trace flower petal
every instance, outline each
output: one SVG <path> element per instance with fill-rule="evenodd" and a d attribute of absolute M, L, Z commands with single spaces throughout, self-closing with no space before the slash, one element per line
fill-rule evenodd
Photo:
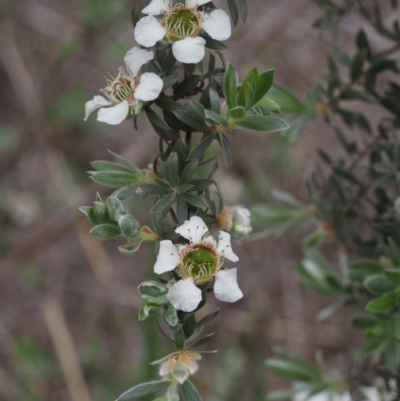
<path fill-rule="evenodd" d="M 191 216 L 190 220 L 186 220 L 185 223 L 178 227 L 175 232 L 179 234 L 183 237 L 188 240 L 193 244 L 197 244 L 201 242 L 204 235 L 208 232 L 208 228 L 204 222 L 200 217 L 196 216 Z"/>
<path fill-rule="evenodd" d="M 190 312 L 194 311 L 202 300 L 202 295 L 201 291 L 194 283 L 193 278 L 187 278 L 189 279 L 184 279 L 177 282 L 170 288 L 167 297 L 169 301 L 176 309 L 186 312 Z"/>
<path fill-rule="evenodd" d="M 186 0 L 186 7 L 191 8 L 196 8 L 202 5 L 210 2 L 212 0 Z"/>
<path fill-rule="evenodd" d="M 231 35 L 231 25 L 229 17 L 223 10 L 217 9 L 208 14 L 202 24 L 202 27 L 213 39 L 221 41 L 228 39 Z"/>
<path fill-rule="evenodd" d="M 182 40 L 175 42 L 172 47 L 173 54 L 176 59 L 182 63 L 191 64 L 200 62 L 204 58 L 205 52 L 205 45 L 206 41 L 202 38 L 198 37 L 193 38 L 189 37 Z"/>
<path fill-rule="evenodd" d="M 231 246 L 231 236 L 228 232 L 220 231 L 219 234 L 219 238 L 217 250 L 217 254 L 233 262 L 236 262 L 240 259 L 234 253 Z"/>
<path fill-rule="evenodd" d="M 157 274 L 162 274 L 166 272 L 174 270 L 180 263 L 180 259 L 178 251 L 175 245 L 169 240 L 164 240 L 160 242 L 159 254 L 158 252 L 157 260 L 154 267 L 154 272 Z"/>
<path fill-rule="evenodd" d="M 214 292 L 217 299 L 224 302 L 235 302 L 242 298 L 243 294 L 238 285 L 237 280 L 237 271 L 236 267 L 231 269 L 219 271 L 215 276 Z"/>
<path fill-rule="evenodd" d="M 145 7 L 142 11 L 142 13 L 150 15 L 157 15 L 168 12 L 170 9 L 170 0 L 152 0 L 149 5 Z"/>
<path fill-rule="evenodd" d="M 97 120 L 111 125 L 115 125 L 119 124 L 125 120 L 129 113 L 129 106 L 127 101 L 124 101 L 116 105 L 108 108 L 101 108 L 98 113 Z"/>
<path fill-rule="evenodd" d="M 166 28 L 162 27 L 156 18 L 152 16 L 148 16 L 139 20 L 135 27 L 134 34 L 136 41 L 140 44 L 146 47 L 150 47 L 155 45 L 159 40 L 163 39 L 166 33 Z"/>
<path fill-rule="evenodd" d="M 108 100 L 101 96 L 97 95 L 90 101 L 86 102 L 85 107 L 85 116 L 84 121 L 86 121 L 90 114 L 97 109 L 106 106 L 110 105 L 112 104 Z"/>
<path fill-rule="evenodd" d="M 139 100 L 146 101 L 150 101 L 156 99 L 159 95 L 163 88 L 163 80 L 157 75 L 153 73 L 145 73 L 141 75 L 139 84 L 136 89 L 134 93 L 134 97 Z"/>
<path fill-rule="evenodd" d="M 127 52 L 124 58 L 125 63 L 128 68 L 133 75 L 136 76 L 141 66 L 154 58 L 154 54 L 152 51 L 141 49 L 137 47 L 133 47 L 132 49 Z"/>

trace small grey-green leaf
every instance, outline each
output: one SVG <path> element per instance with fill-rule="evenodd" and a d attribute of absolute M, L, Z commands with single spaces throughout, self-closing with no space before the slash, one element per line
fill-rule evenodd
<path fill-rule="evenodd" d="M 116 401 L 132 401 L 140 398 L 157 391 L 163 388 L 172 382 L 168 380 L 159 380 L 161 381 L 156 381 L 144 383 L 138 385 L 132 388 L 121 395 Z"/>
<path fill-rule="evenodd" d="M 141 226 L 138 221 L 131 216 L 132 215 L 125 215 L 119 218 L 118 224 L 121 230 L 121 231 L 126 237 L 131 238 L 137 238 L 140 236 Z"/>
<path fill-rule="evenodd" d="M 116 238 L 121 238 L 121 233 L 119 228 L 110 224 L 103 224 L 95 226 L 91 229 L 90 233 L 103 240 L 115 239 Z"/>
<path fill-rule="evenodd" d="M 169 303 L 166 311 L 165 312 L 165 319 L 168 324 L 173 327 L 175 327 L 176 326 L 178 322 L 178 318 L 176 310 L 173 305 Z"/>
<path fill-rule="evenodd" d="M 290 128 L 288 124 L 283 120 L 275 117 L 263 116 L 246 116 L 246 117 L 236 120 L 235 124 L 240 127 L 256 131 L 267 132 L 276 132 L 284 130 Z"/>
<path fill-rule="evenodd" d="M 200 396 L 197 391 L 195 387 L 190 380 L 186 380 L 182 385 L 182 388 L 185 398 L 186 401 L 202 401 Z"/>

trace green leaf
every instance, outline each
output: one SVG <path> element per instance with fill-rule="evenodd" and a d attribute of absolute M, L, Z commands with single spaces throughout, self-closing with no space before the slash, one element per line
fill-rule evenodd
<path fill-rule="evenodd" d="M 248 110 L 254 105 L 254 90 L 251 84 L 250 83 L 245 81 L 241 86 L 238 97 L 238 104 Z"/>
<path fill-rule="evenodd" d="M 182 350 L 184 348 L 185 342 L 185 336 L 183 330 L 181 329 L 176 333 L 174 337 L 174 341 L 175 345 L 178 350 Z"/>
<path fill-rule="evenodd" d="M 378 317 L 374 315 L 360 315 L 356 316 L 353 316 L 351 320 L 352 325 L 357 328 L 360 329 L 366 329 L 378 325 L 382 324 L 382 320 Z"/>
<path fill-rule="evenodd" d="M 148 118 L 152 125 L 166 131 L 170 130 L 170 128 L 164 120 L 164 119 L 159 116 L 156 112 L 149 107 L 145 107 L 144 110 Z"/>
<path fill-rule="evenodd" d="M 281 85 L 274 83 L 268 95 L 271 99 L 277 103 L 284 111 L 296 113 L 301 114 L 307 114 L 311 111 L 305 104 L 288 89 Z"/>
<path fill-rule="evenodd" d="M 79 207 L 79 210 L 86 215 L 86 216 L 92 224 L 97 225 L 102 223 L 102 222 L 95 213 L 95 209 L 92 207 L 86 206 L 82 206 L 84 207 Z"/>
<path fill-rule="evenodd" d="M 271 358 L 266 361 L 267 366 L 274 374 L 278 376 L 289 380 L 305 382 L 313 382 L 317 378 L 319 378 L 319 373 L 315 370 L 310 370 L 308 364 L 302 364 L 302 363 L 289 360 L 285 360 L 273 359 Z"/>
<path fill-rule="evenodd" d="M 211 110 L 206 110 L 205 112 L 205 116 L 206 120 L 215 125 L 220 125 L 224 127 L 224 128 L 228 128 L 229 126 L 228 122 L 225 118 Z"/>
<path fill-rule="evenodd" d="M 178 78 L 177 76 L 171 75 L 172 76 L 167 76 L 163 78 L 163 91 L 171 87 L 177 82 Z"/>
<path fill-rule="evenodd" d="M 212 333 L 210 334 L 205 336 L 199 339 L 192 344 L 191 347 L 196 347 L 201 346 L 206 344 L 212 340 L 214 336 L 214 333 Z"/>
<path fill-rule="evenodd" d="M 267 93 L 271 88 L 274 81 L 275 71 L 275 70 L 271 69 L 273 70 L 268 70 L 260 74 L 259 78 L 256 85 L 255 90 L 253 104 L 255 104 L 259 102 Z"/>
<path fill-rule="evenodd" d="M 116 401 L 130 401 L 135 400 L 162 389 L 167 385 L 172 382 L 168 380 L 159 380 L 161 381 L 156 381 L 144 383 L 138 385 L 132 388 L 121 395 Z"/>
<path fill-rule="evenodd" d="M 214 140 L 216 135 L 212 134 L 207 134 L 201 141 L 190 153 L 187 158 L 189 160 L 196 160 L 201 158 L 205 153 L 208 149 L 211 144 Z"/>
<path fill-rule="evenodd" d="M 237 93 L 236 76 L 236 72 L 232 64 L 228 63 L 225 73 L 224 78 L 223 85 L 225 97 L 228 108 L 229 109 L 233 108 L 237 106 Z"/>
<path fill-rule="evenodd" d="M 178 196 L 181 197 L 185 202 L 189 203 L 189 204 L 199 208 L 205 207 L 206 205 L 202 199 L 198 196 L 190 193 L 182 193 Z"/>
<path fill-rule="evenodd" d="M 214 113 L 219 114 L 220 114 L 220 109 L 221 107 L 219 94 L 213 89 L 210 89 L 209 94 L 211 109 Z"/>
<path fill-rule="evenodd" d="M 239 10 L 243 20 L 243 22 L 245 22 L 247 17 L 248 13 L 247 7 L 246 0 L 239 0 Z"/>
<path fill-rule="evenodd" d="M 170 183 L 174 186 L 178 184 L 179 180 L 179 161 L 178 156 L 176 152 L 172 152 L 168 159 L 169 177 L 169 179 Z"/>
<path fill-rule="evenodd" d="M 180 83 L 178 84 L 174 90 L 174 95 L 176 98 L 180 98 L 188 94 L 195 89 L 200 81 L 200 76 L 196 75 L 192 75 L 192 76 L 185 79 Z"/>
<path fill-rule="evenodd" d="M 261 116 L 248 116 L 243 118 L 242 118 L 235 121 L 235 124 L 240 127 L 252 130 L 264 132 L 276 132 L 284 130 L 290 128 L 288 124 L 284 121 L 280 119 L 275 117 Z"/>
<path fill-rule="evenodd" d="M 90 233 L 103 240 L 107 240 L 112 239 L 121 238 L 121 233 L 119 228 L 115 226 L 108 224 L 102 224 L 96 226 L 91 229 Z"/>
<path fill-rule="evenodd" d="M 227 138 L 224 134 L 218 136 L 218 139 L 222 149 L 223 154 L 223 158 L 225 163 L 228 167 L 231 166 L 232 162 L 232 156 L 231 154 L 229 142 Z"/>
<path fill-rule="evenodd" d="M 163 211 L 164 209 L 168 208 L 173 201 L 175 197 L 175 195 L 176 194 L 172 193 L 168 195 L 158 201 L 152 208 L 150 212 L 150 213 L 154 213 Z"/>
<path fill-rule="evenodd" d="M 179 396 L 177 388 L 177 384 L 176 382 L 172 382 L 172 383 L 168 389 L 167 388 L 166 399 L 168 401 L 179 401 Z"/>
<path fill-rule="evenodd" d="M 229 117 L 236 120 L 237 119 L 243 118 L 245 116 L 246 112 L 245 108 L 241 106 L 237 106 L 229 110 Z"/>
<path fill-rule="evenodd" d="M 362 280 L 367 276 L 376 274 L 383 273 L 383 268 L 380 264 L 373 261 L 361 259 L 362 260 L 357 260 L 352 262 L 349 267 L 349 272 L 350 270 L 349 277 L 353 280 Z"/>
<path fill-rule="evenodd" d="M 190 161 L 185 167 L 183 171 L 179 181 L 181 185 L 188 184 L 194 174 L 198 166 L 198 161 L 194 160 L 192 161 Z"/>
<path fill-rule="evenodd" d="M 366 309 L 368 312 L 377 313 L 382 313 L 387 311 L 393 307 L 395 305 L 396 299 L 395 295 L 393 293 L 389 293 L 371 301 L 367 304 Z"/>
<path fill-rule="evenodd" d="M 170 326 L 174 327 L 176 326 L 178 322 L 178 318 L 176 310 L 173 305 L 169 303 L 166 311 L 165 312 L 165 316 L 164 316 L 166 321 Z"/>
<path fill-rule="evenodd" d="M 362 72 L 363 66 L 366 59 L 367 53 L 365 50 L 361 50 L 355 56 L 351 66 L 351 78 L 352 82 L 355 82 L 360 76 Z"/>
<path fill-rule="evenodd" d="M 126 167 L 119 165 L 118 164 L 106 161 L 94 161 L 90 163 L 93 168 L 97 171 L 122 171 L 128 173 L 132 173 L 132 170 Z"/>
<path fill-rule="evenodd" d="M 204 120 L 201 119 L 195 115 L 185 111 L 175 111 L 174 113 L 175 115 L 179 120 L 180 121 L 196 130 L 201 132 L 208 131 L 209 127 L 205 124 Z"/>
<path fill-rule="evenodd" d="M 147 194 L 164 195 L 169 194 L 172 192 L 172 188 L 169 189 L 163 186 L 162 186 L 155 184 L 146 183 L 141 185 L 142 190 Z"/>
<path fill-rule="evenodd" d="M 397 285 L 383 275 L 375 275 L 366 279 L 364 283 L 365 287 L 372 293 L 374 294 L 381 295 L 390 292 L 395 289 Z"/>
<path fill-rule="evenodd" d="M 123 215 L 125 216 L 121 216 L 118 222 L 119 227 L 123 235 L 124 235 L 129 238 L 139 238 L 140 236 L 141 226 L 137 220 L 135 219 L 130 215 Z"/>
<path fill-rule="evenodd" d="M 228 4 L 230 13 L 233 21 L 234 25 L 237 25 L 239 18 L 239 13 L 238 8 L 236 4 L 235 0 L 228 0 Z"/>
<path fill-rule="evenodd" d="M 210 322 L 218 315 L 219 311 L 219 309 L 218 309 L 213 312 L 209 314 L 203 318 L 197 323 L 197 327 L 201 327 L 201 326 L 205 325 Z"/>
<path fill-rule="evenodd" d="M 121 171 L 100 171 L 98 172 L 90 172 L 90 178 L 97 183 L 104 186 L 114 188 L 118 188 L 130 185 L 131 184 L 143 182 L 145 178 L 142 174 L 141 176 L 134 174 Z"/>
<path fill-rule="evenodd" d="M 213 183 L 213 181 L 209 179 L 193 179 L 190 183 L 192 187 L 191 190 L 194 191 L 202 191 L 208 189 Z"/>
<path fill-rule="evenodd" d="M 112 196 L 107 199 L 107 207 L 110 218 L 116 222 L 120 219 L 121 216 L 125 215 L 124 208 L 122 202 L 117 198 Z"/>
<path fill-rule="evenodd" d="M 182 388 L 185 399 L 185 401 L 202 401 L 200 396 L 197 391 L 194 385 L 188 380 L 187 380 L 182 384 Z"/>
<path fill-rule="evenodd" d="M 195 315 L 193 314 L 186 318 L 183 324 L 183 326 L 182 328 L 185 335 L 185 338 L 190 338 L 194 331 L 195 331 L 197 322 L 196 321 Z"/>

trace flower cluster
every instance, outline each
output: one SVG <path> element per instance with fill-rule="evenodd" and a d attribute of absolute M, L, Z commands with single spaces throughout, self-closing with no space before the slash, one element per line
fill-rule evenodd
<path fill-rule="evenodd" d="M 181 62 L 189 64 L 201 62 L 205 54 L 205 48 L 206 40 L 199 35 L 204 31 L 213 39 L 220 41 L 228 39 L 231 35 L 231 29 L 230 20 L 227 14 L 222 10 L 218 9 L 208 13 L 197 9 L 204 4 L 209 2 L 209 0 L 186 0 L 185 4 L 178 3 L 172 8 L 171 1 L 163 0 L 153 0 L 142 12 L 149 15 L 140 20 L 136 25 L 134 34 L 137 42 L 146 47 L 154 46 L 159 40 L 164 40 L 172 44 L 172 51 L 176 59 Z"/>
<path fill-rule="evenodd" d="M 231 247 L 230 234 L 223 231 L 218 231 L 218 241 L 212 236 L 203 220 L 197 216 L 193 216 L 174 231 L 189 242 L 185 244 L 174 244 L 169 240 L 160 241 L 160 248 L 154 269 L 155 273 L 160 274 L 167 272 L 175 271 L 180 278 L 171 285 L 168 292 L 167 298 L 176 309 L 188 312 L 195 311 L 203 298 L 203 294 L 200 288 L 215 279 L 214 292 L 217 299 L 226 302 L 235 302 L 244 296 L 237 283 L 237 268 L 222 269 L 225 258 L 235 263 L 240 259 L 235 255 Z"/>
<path fill-rule="evenodd" d="M 209 2 L 209 0 L 186 0 L 185 4 L 179 3 L 172 7 L 171 0 L 152 0 L 150 4 L 141 11 L 148 16 L 139 20 L 135 28 L 134 35 L 137 42 L 144 47 L 152 47 L 162 40 L 172 45 L 172 52 L 176 60 L 189 64 L 198 63 L 204 58 L 206 41 L 200 34 L 205 31 L 213 40 L 227 40 L 231 35 L 231 26 L 229 17 L 224 11 L 218 9 L 208 13 L 203 10 L 199 10 L 199 7 Z M 163 88 L 163 81 L 157 74 L 147 72 L 139 76 L 139 70 L 146 63 L 154 58 L 154 52 L 134 47 L 124 56 L 125 68 L 121 67 L 118 72 L 106 79 L 107 85 L 100 91 L 106 96 L 96 96 L 85 104 L 85 122 L 93 111 L 99 109 L 97 120 L 112 125 L 118 125 L 125 120 L 129 114 L 136 115 L 140 113 L 144 102 L 152 101 L 158 98 Z"/>

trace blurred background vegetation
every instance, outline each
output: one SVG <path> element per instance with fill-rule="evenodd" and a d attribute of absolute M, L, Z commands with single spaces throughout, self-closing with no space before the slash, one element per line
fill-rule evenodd
<path fill-rule="evenodd" d="M 130 12 L 133 5 L 143 8 L 144 1 L 71 0 L 67 2 L 44 0 L 0 1 L 0 259 L 0 400 L 39 401 L 109 401 L 136 383 L 156 377 L 158 371 L 148 363 L 170 352 L 151 321 L 137 323 L 137 311 L 143 305 L 135 287 L 151 274 L 154 258 L 153 250 L 147 243 L 133 259 L 122 257 L 113 243 L 103 243 L 89 235 L 90 226 L 77 207 L 90 204 L 96 190 L 107 196 L 108 192 L 89 180 L 86 173 L 92 160 L 111 158 L 106 149 L 122 154 L 144 169 L 157 151 L 156 136 L 143 117 L 136 132 L 129 122 L 111 128 L 92 119 L 83 123 L 84 105 L 103 85 L 103 75 L 117 69 L 124 55 L 134 44 Z M 220 349 L 219 354 L 204 358 L 194 380 L 205 401 L 263 400 L 267 389 L 282 388 L 282 383 L 266 372 L 264 360 L 277 345 L 312 361 L 317 347 L 339 366 L 347 362 L 340 357 L 344 351 L 360 343 L 342 312 L 321 323 L 315 320 L 318 312 L 331 303 L 330 299 L 306 289 L 299 284 L 292 266 L 301 256 L 301 233 L 293 233 L 284 241 L 268 238 L 237 246 L 240 285 L 245 295 L 244 299 L 231 306 L 223 305 L 218 322 L 214 323 L 216 338 L 210 347 Z M 276 68 L 278 81 L 301 97 L 313 80 L 327 75 L 326 57 L 332 49 L 333 38 L 311 28 L 322 11 L 310 0 L 253 0 L 248 3 L 249 16 L 246 24 L 239 23 L 229 41 L 226 56 L 241 74 L 256 65 L 261 69 Z M 328 149 L 332 155 L 339 146 L 319 117 L 293 145 L 289 136 L 242 132 L 231 135 L 233 167 L 228 170 L 222 166 L 218 174 L 227 203 L 250 205 L 270 199 L 270 191 L 276 187 L 290 192 L 307 204 L 305 180 L 315 166 L 317 148 Z M 340 47 L 353 51 L 355 46 L 350 40 L 364 23 L 360 17 L 349 15 L 341 24 Z M 136 198 L 132 209 L 135 216 L 145 225 L 148 205 Z M 219 306 L 210 304 L 208 312 Z M 391 19 L 390 11 L 382 18 Z"/>

